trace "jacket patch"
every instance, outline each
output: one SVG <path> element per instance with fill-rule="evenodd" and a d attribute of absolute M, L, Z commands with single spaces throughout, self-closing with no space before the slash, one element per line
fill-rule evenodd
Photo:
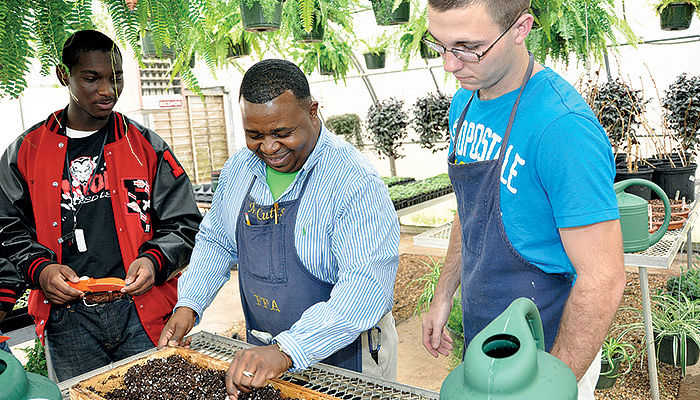
<path fill-rule="evenodd" d="M 151 230 L 150 219 L 150 186 L 146 180 L 140 179 L 133 179 L 131 180 L 124 180 L 124 184 L 127 191 L 127 213 L 132 214 L 138 214 L 142 227 L 147 234 Z"/>
<path fill-rule="evenodd" d="M 170 150 L 166 150 L 163 155 L 163 158 L 167 161 L 171 168 L 172 173 L 175 178 L 179 178 L 184 172 L 184 170 L 178 163 L 175 159 Z"/>

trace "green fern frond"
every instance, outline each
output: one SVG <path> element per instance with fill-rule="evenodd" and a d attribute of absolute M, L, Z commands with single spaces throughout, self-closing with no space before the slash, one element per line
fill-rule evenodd
<path fill-rule="evenodd" d="M 4 0 L 0 9 L 0 96 L 18 97 L 27 85 L 26 76 L 29 71 L 31 59 L 34 55 L 34 51 L 29 43 L 32 30 L 32 21 L 31 14 L 32 2 L 28 0 Z"/>
<path fill-rule="evenodd" d="M 207 5 L 205 0 L 189 0 L 189 19 L 193 24 L 197 24 L 201 23 L 204 19 L 205 11 Z"/>
<path fill-rule="evenodd" d="M 136 17 L 143 12 L 142 5 L 148 0 L 142 0 L 137 3 L 137 8 L 136 12 L 132 12 L 126 7 L 126 3 L 122 0 L 102 0 L 103 4 L 106 6 L 114 27 L 117 33 L 117 37 L 122 45 L 129 45 L 133 50 L 140 61 L 141 48 L 139 22 Z"/>
<path fill-rule="evenodd" d="M 298 7 L 299 17 L 302 21 L 303 29 L 309 34 L 313 28 L 314 20 L 314 15 L 315 7 L 314 7 L 316 0 L 298 0 Z"/>
<path fill-rule="evenodd" d="M 70 27 L 70 30 L 74 31 L 88 29 L 94 29 L 94 24 L 92 20 L 93 13 L 92 10 L 92 5 L 90 0 L 72 0 L 71 10 L 67 18 L 67 21 Z"/>

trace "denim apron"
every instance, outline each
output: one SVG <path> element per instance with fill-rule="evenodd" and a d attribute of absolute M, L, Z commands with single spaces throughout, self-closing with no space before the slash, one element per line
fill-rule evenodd
<path fill-rule="evenodd" d="M 258 345 L 270 344 L 259 338 L 260 332 L 269 339 L 290 328 L 310 306 L 329 299 L 333 284 L 325 282 L 312 275 L 303 264 L 297 253 L 294 234 L 298 209 L 313 170 L 305 178 L 299 197 L 295 200 L 279 202 L 266 206 L 257 204 L 250 195 L 255 178 L 249 187 L 239 213 L 236 230 L 239 261 L 239 284 L 243 309 L 246 322 L 247 343 Z M 361 373 L 362 365 L 361 340 L 359 336 L 355 341 L 321 362 Z"/>
<path fill-rule="evenodd" d="M 462 231 L 461 299 L 463 308 L 464 342 L 465 348 L 475 335 L 504 310 L 516 298 L 525 297 L 534 301 L 538 307 L 543 323 L 546 351 L 550 351 L 558 331 L 559 324 L 571 287 L 571 279 L 567 275 L 546 273 L 524 259 L 512 246 L 505 233 L 500 206 L 500 177 L 511 131 L 521 96 L 533 70 L 534 60 L 530 53 L 528 68 L 523 80 L 518 96 L 512 109 L 497 160 L 488 160 L 457 165 L 454 149 L 457 145 L 461 128 L 476 90 L 459 117 L 453 149 L 449 156 L 448 171 L 456 195 Z"/>

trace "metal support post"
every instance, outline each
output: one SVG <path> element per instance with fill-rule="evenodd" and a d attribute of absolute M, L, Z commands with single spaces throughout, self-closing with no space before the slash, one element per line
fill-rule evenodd
<path fill-rule="evenodd" d="M 639 267 L 639 274 L 643 313 L 644 325 L 647 349 L 648 361 L 648 367 L 651 396 L 652 400 L 660 400 L 659 391 L 656 354 L 653 333 L 653 329 L 651 311 L 651 304 L 648 283 L 648 272 L 646 267 Z"/>
<path fill-rule="evenodd" d="M 692 267 L 693 255 L 692 232 L 692 226 L 691 226 L 687 233 L 686 241 L 687 263 L 688 270 Z"/>

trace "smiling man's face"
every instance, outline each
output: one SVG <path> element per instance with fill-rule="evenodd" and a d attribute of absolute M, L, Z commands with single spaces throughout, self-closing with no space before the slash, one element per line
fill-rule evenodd
<path fill-rule="evenodd" d="M 252 103 L 242 98 L 240 102 L 247 147 L 265 162 L 269 166 L 277 171 L 285 173 L 299 171 L 316 145 L 320 130 L 320 122 L 317 116 L 318 102 L 301 102 L 288 90 L 267 103 L 260 104 Z"/>

